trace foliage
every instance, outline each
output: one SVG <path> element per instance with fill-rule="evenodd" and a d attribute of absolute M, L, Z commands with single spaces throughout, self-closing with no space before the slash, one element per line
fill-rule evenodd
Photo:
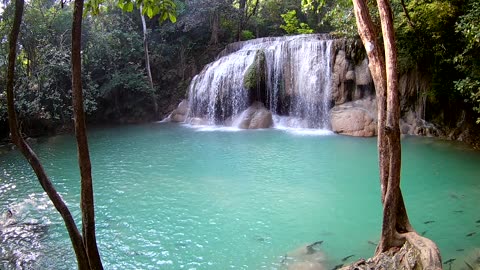
<path fill-rule="evenodd" d="M 128 12 L 132 12 L 135 7 L 140 8 L 141 5 L 143 8 L 142 15 L 147 15 L 151 20 L 154 16 L 159 15 L 159 22 L 162 22 L 168 19 L 173 23 L 176 22 L 176 3 L 172 0 L 117 0 L 118 7 L 124 11 Z M 91 13 L 92 15 L 96 15 L 100 14 L 102 8 L 106 1 L 107 0 L 88 0 L 85 4 L 84 10 L 84 14 Z"/>
<path fill-rule="evenodd" d="M 243 30 L 241 36 L 242 34 L 242 40 L 247 40 L 254 39 L 255 37 L 255 36 L 251 31 L 247 30 Z"/>
<path fill-rule="evenodd" d="M 457 32 L 461 34 L 466 44 L 463 50 L 459 54 L 455 56 L 454 60 L 456 67 L 464 76 L 463 78 L 455 82 L 455 88 L 467 97 L 469 102 L 471 102 L 475 111 L 480 114 L 480 3 L 477 1 L 471 1 L 467 7 L 467 11 L 464 15 L 460 16 L 455 28 Z M 477 121 L 480 125 L 480 116 Z"/>
<path fill-rule="evenodd" d="M 296 14 L 296 10 L 291 10 L 286 13 L 281 15 L 285 23 L 284 25 L 280 25 L 280 28 L 284 30 L 289 34 L 308 34 L 313 33 L 313 30 L 305 23 L 300 23 L 298 19 Z"/>
<path fill-rule="evenodd" d="M 356 27 L 355 15 L 353 9 L 353 4 L 351 0 L 327 0 L 325 4 L 321 7 L 325 10 L 325 14 L 319 23 L 329 30 L 333 35 L 341 37 L 354 38 L 358 38 L 357 25 Z M 367 3 L 372 20 L 376 29 L 377 33 L 380 33 L 380 23 L 378 11 L 375 1 L 367 1 Z"/>
<path fill-rule="evenodd" d="M 421 0 L 413 0 L 407 3 L 406 7 L 412 22 L 409 23 L 406 15 L 397 16 L 396 24 L 397 34 L 399 42 L 402 46 L 398 46 L 400 61 L 400 68 L 404 71 L 415 67 L 419 61 L 427 63 L 431 65 L 433 61 L 437 67 L 443 64 L 443 61 L 449 59 L 449 48 L 451 52 L 456 45 L 451 43 L 451 37 L 454 36 L 453 27 L 457 12 L 457 8 L 452 2 L 440 0 L 431 1 Z"/>
<path fill-rule="evenodd" d="M 328 10 L 325 15 L 321 22 L 323 26 L 324 25 L 329 25 L 334 29 L 333 34 L 340 36 L 351 37 L 355 37 L 358 35 L 356 26 L 355 17 L 353 10 L 353 6 L 350 0 L 339 0 L 332 4 L 328 3 Z"/>

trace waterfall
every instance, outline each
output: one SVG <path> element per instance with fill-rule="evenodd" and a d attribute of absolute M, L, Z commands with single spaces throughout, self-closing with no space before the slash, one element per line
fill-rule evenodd
<path fill-rule="evenodd" d="M 192 81 L 189 88 L 189 111 L 187 119 L 201 118 L 213 125 L 230 125 L 233 118 L 240 114 L 254 101 L 261 101 L 274 116 L 274 121 L 276 126 L 329 129 L 329 114 L 332 83 L 332 40 L 323 35 L 300 35 L 287 37 L 264 38 L 231 44 L 222 52 L 217 60 L 207 65 Z M 255 85 L 248 90 L 244 83 L 253 64 L 257 64 Z"/>

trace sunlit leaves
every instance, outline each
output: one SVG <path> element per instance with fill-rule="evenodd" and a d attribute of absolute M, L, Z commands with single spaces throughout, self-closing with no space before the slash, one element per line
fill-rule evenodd
<path fill-rule="evenodd" d="M 318 13 L 320 10 L 325 4 L 325 0 L 302 0 L 301 4 L 302 6 L 302 11 L 304 12 L 313 11 L 313 13 Z"/>
<path fill-rule="evenodd" d="M 296 15 L 296 11 L 295 10 L 291 10 L 286 13 L 281 15 L 285 23 L 285 24 L 280 25 L 280 28 L 284 30 L 289 34 L 308 34 L 313 33 L 313 30 L 305 23 L 300 23 Z"/>
<path fill-rule="evenodd" d="M 150 19 L 159 14 L 159 21 L 162 22 L 168 19 L 173 23 L 176 22 L 176 4 L 171 0 L 118 0 L 118 7 L 127 12 L 133 11 L 134 7 L 138 8 L 141 6 L 143 7 L 142 11 L 143 15 L 147 15 Z M 95 0 L 93 1 L 99 1 Z"/>
<path fill-rule="evenodd" d="M 173 23 L 177 22 L 176 21 L 176 3 L 172 0 L 118 0 L 116 4 L 121 9 L 126 12 L 132 12 L 136 8 L 143 7 L 142 13 L 147 16 L 151 19 L 155 16 L 159 15 L 159 22 L 162 22 L 168 19 Z M 98 15 L 101 11 L 103 7 L 101 6 L 105 4 L 105 0 L 88 0 L 85 4 L 84 14 L 90 13 L 93 15 Z"/>

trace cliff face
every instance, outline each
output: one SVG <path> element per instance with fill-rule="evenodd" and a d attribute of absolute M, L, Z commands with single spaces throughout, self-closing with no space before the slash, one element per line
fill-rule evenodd
<path fill-rule="evenodd" d="M 377 108 L 374 85 L 369 71 L 368 62 L 364 48 L 359 40 L 335 39 L 328 35 L 301 35 L 297 36 L 263 38 L 235 43 L 229 45 L 193 79 L 189 87 L 188 101 L 182 102 L 180 107 L 169 117 L 173 121 L 221 125 L 233 125 L 244 110 L 256 102 L 260 102 L 273 116 L 274 124 L 303 128 L 315 128 L 330 129 L 339 134 L 354 136 L 376 136 Z M 475 124 L 475 116 L 459 98 L 450 98 L 439 101 L 432 93 L 430 74 L 414 69 L 400 74 L 399 83 L 399 90 L 401 94 L 401 133 L 408 135 L 433 136 L 463 141 L 474 145 L 480 142 L 480 125 Z"/>
<path fill-rule="evenodd" d="M 330 112 L 332 130 L 336 133 L 355 136 L 376 136 L 376 115 L 375 91 L 368 67 L 368 60 L 360 41 L 339 39 L 335 42 L 335 51 L 332 81 L 332 102 L 333 106 Z M 475 118 L 472 112 L 461 102 L 452 100 L 442 104 L 429 98 L 430 76 L 418 70 L 411 70 L 400 75 L 399 82 L 399 90 L 401 94 L 401 134 L 439 137 L 466 142 L 476 147 L 480 147 L 480 125 L 475 124 Z"/>

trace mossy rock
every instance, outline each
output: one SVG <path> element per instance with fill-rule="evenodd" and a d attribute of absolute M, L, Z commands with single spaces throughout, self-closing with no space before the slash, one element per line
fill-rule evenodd
<path fill-rule="evenodd" d="M 253 62 L 248 68 L 244 76 L 244 78 L 243 83 L 245 88 L 249 90 L 255 90 L 260 84 L 265 82 L 266 60 L 265 52 L 262 50 L 258 50 L 255 55 L 254 61 Z"/>

